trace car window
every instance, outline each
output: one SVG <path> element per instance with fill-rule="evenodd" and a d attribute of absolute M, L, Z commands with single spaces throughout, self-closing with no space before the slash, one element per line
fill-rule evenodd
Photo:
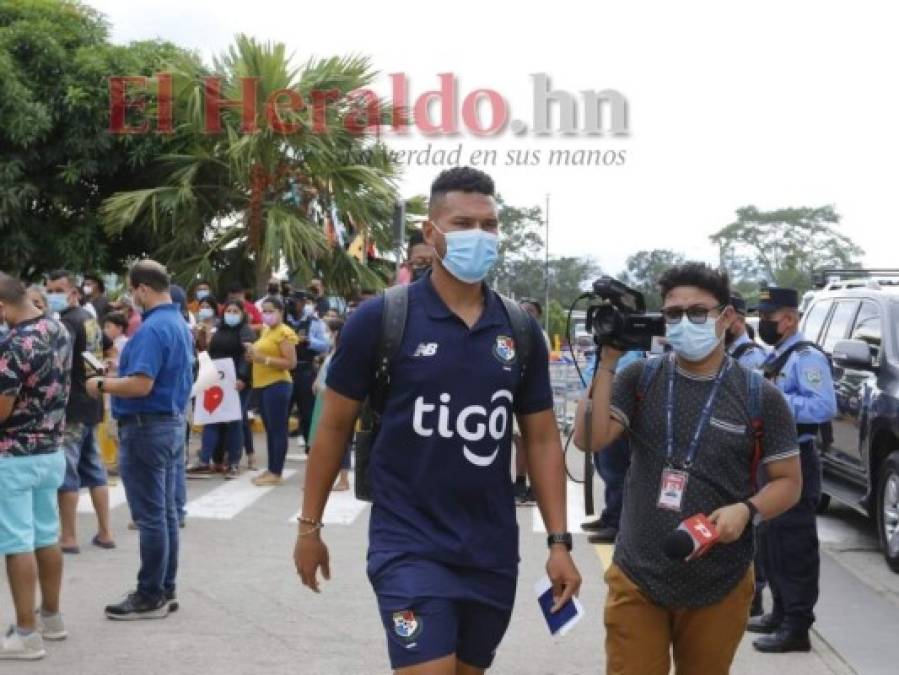
<path fill-rule="evenodd" d="M 805 317 L 802 331 L 806 338 L 817 343 L 820 337 L 820 332 L 829 311 L 833 303 L 829 300 L 823 300 L 813 305 L 808 311 Z"/>
<path fill-rule="evenodd" d="M 876 303 L 869 301 L 863 301 L 856 320 L 855 325 L 852 331 L 851 338 L 865 341 L 870 345 L 875 358 L 875 362 L 879 361 L 881 349 L 882 335 L 882 325 L 880 308 Z"/>
<path fill-rule="evenodd" d="M 837 302 L 821 346 L 827 353 L 831 353 L 836 342 L 847 337 L 854 318 L 859 305 L 858 301 L 851 301 L 850 300 Z"/>

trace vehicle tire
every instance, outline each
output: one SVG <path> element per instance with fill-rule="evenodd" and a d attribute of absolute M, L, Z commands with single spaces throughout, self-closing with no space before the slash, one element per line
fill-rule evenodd
<path fill-rule="evenodd" d="M 899 451 L 893 451 L 884 461 L 881 466 L 878 477 L 877 494 L 877 523 L 881 545 L 887 564 L 894 572 L 899 573 Z M 893 543 L 891 550 L 890 539 Z"/>
<path fill-rule="evenodd" d="M 831 496 L 823 492 L 822 492 L 819 499 L 816 509 L 816 514 L 824 514 L 827 510 L 831 502 Z"/>

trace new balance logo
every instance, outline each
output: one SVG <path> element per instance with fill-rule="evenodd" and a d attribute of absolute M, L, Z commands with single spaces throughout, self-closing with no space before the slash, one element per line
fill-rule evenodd
<path fill-rule="evenodd" d="M 435 355 L 437 351 L 438 347 L 438 343 L 420 343 L 414 352 L 413 357 L 430 357 Z"/>

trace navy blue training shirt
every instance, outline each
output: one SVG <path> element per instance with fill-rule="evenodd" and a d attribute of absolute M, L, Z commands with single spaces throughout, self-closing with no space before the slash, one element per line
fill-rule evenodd
<path fill-rule="evenodd" d="M 553 408 L 547 350 L 540 328 L 532 318 L 532 357 L 523 383 L 509 318 L 497 293 L 486 289 L 485 310 L 472 330 L 443 303 L 428 277 L 410 285 L 407 322 L 401 347 L 392 364 L 390 392 L 372 455 L 370 473 L 373 489 L 369 557 L 378 559 L 406 554 L 458 567 L 516 573 L 518 561 L 518 532 L 511 477 L 512 413 L 531 414 Z M 328 371 L 327 386 L 343 396 L 360 401 L 368 396 L 375 370 L 384 303 L 383 297 L 364 302 L 349 318 Z"/>

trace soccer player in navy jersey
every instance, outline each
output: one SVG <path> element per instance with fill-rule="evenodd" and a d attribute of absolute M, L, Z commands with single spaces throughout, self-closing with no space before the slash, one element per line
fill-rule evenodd
<path fill-rule="evenodd" d="M 530 360 L 522 365 L 502 298 L 483 283 L 497 255 L 498 218 L 492 178 L 468 166 L 444 171 L 432 185 L 428 220 L 423 227 L 425 241 L 436 250 L 432 271 L 408 287 L 408 313 L 400 351 L 392 362 L 390 389 L 371 459 L 372 507 L 367 570 L 384 624 L 392 667 L 401 675 L 475 675 L 488 669 L 511 618 L 518 573 L 518 532 L 511 474 L 511 418 L 516 414 L 525 443 L 534 491 L 548 532 L 549 558 L 547 565 L 558 610 L 579 590 L 581 579 L 570 555 L 571 539 L 566 522 L 566 484 L 562 450 L 553 412 L 546 345 L 539 327 L 531 318 Z M 375 371 L 384 298 L 364 302 L 348 320 L 328 372 L 324 409 L 308 464 L 294 563 L 304 584 L 318 592 L 317 570 L 330 577 L 328 550 L 321 537 L 321 518 L 361 405 L 370 392 Z"/>

